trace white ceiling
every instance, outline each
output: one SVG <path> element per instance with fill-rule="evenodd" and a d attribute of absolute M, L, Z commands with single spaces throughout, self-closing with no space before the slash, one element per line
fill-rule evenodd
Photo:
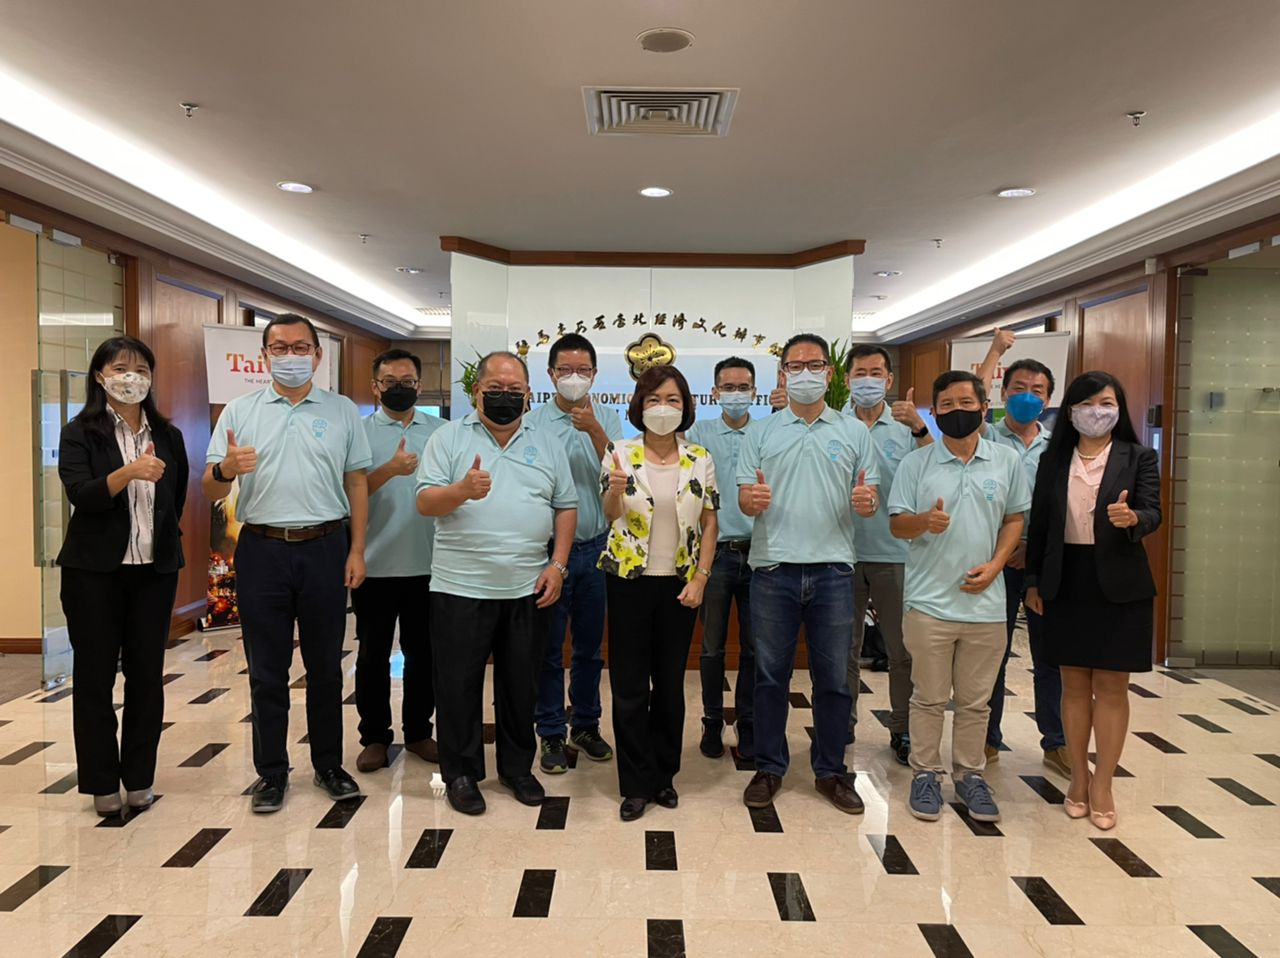
<path fill-rule="evenodd" d="M 880 310 L 1280 109 L 1280 5 L 1273 0 L 1078 0 L 1068 3 L 841 0 L 629 0 L 605 4 L 595 0 L 369 0 L 339 4 L 287 0 L 165 4 L 142 0 L 87 4 L 73 0 L 0 0 L 0 64 L 102 125 L 158 153 L 286 232 L 415 306 L 448 302 L 448 264 L 436 237 L 450 233 L 509 248 L 790 252 L 849 238 L 866 239 L 854 310 Z M 741 89 L 727 138 L 589 137 L 580 89 L 585 85 L 723 86 Z M 0 146 L 83 179 L 106 179 L 0 124 Z M 696 34 L 693 48 L 670 56 L 644 53 L 633 38 L 644 28 L 670 25 Z M 49 194 L 47 179 L 0 157 L 0 186 Z M 198 234 L 200 225 L 132 189 L 98 185 Z M 996 201 L 995 189 L 1027 183 L 1040 191 L 1030 201 Z M 403 329 L 350 296 L 341 311 Z M 317 185 L 312 196 L 286 195 L 273 188 L 283 178 Z M 1237 181 L 1260 189 L 1280 179 L 1269 166 Z M 676 191 L 668 200 L 643 200 L 635 190 L 655 183 Z M 1031 269 L 1014 286 L 1025 292 L 1044 280 L 1047 269 Z M 920 316 L 937 323 L 969 308 L 957 303 Z M 1208 203 L 1236 190 L 1234 182 L 1182 204 Z M 206 229 L 224 247 L 254 258 L 246 245 Z M 148 238 L 195 254 L 151 224 Z M 1150 114 L 1136 130 L 1123 114 L 1137 107 Z M 319 278 L 314 291 L 320 301 L 339 295 Z M 181 99 L 201 104 L 193 120 L 178 110 Z M 395 273 L 397 264 L 426 267 L 419 277 Z M 902 270 L 899 278 L 875 279 L 880 268 Z"/>

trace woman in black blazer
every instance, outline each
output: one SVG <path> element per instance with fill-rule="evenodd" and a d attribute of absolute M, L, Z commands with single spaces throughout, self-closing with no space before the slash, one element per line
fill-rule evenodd
<path fill-rule="evenodd" d="M 1070 818 L 1090 816 L 1097 827 L 1109 831 L 1117 820 L 1111 782 L 1127 735 L 1129 712 L 1129 673 L 1151 671 L 1155 586 L 1142 540 L 1161 524 L 1158 454 L 1139 443 L 1129 416 L 1123 386 L 1107 372 L 1083 373 L 1069 385 L 1050 442 L 1040 461 L 1033 497 L 1026 556 L 1026 606 L 1044 616 L 1046 659 L 1061 669 L 1063 683 L 1062 720 L 1073 771 L 1064 809 Z M 1090 779 L 1088 749 L 1091 733 L 1096 741 L 1097 761 Z"/>
<path fill-rule="evenodd" d="M 179 570 L 183 564 L 179 524 L 187 491 L 188 465 L 182 434 L 158 412 L 151 390 L 155 356 L 142 341 L 120 335 L 101 343 L 91 360 L 85 408 L 61 431 L 58 472 L 73 511 L 58 562 L 62 568 L 61 599 L 73 652 L 73 723 L 80 793 L 94 795 L 95 810 L 105 818 L 122 812 L 121 785 L 132 810 L 149 807 L 164 709 L 163 663 Z M 113 696 L 118 660 L 125 676 L 122 739 L 117 745 Z"/>

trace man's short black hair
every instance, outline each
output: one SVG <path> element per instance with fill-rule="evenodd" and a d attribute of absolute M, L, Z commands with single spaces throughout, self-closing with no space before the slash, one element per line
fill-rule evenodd
<path fill-rule="evenodd" d="M 586 337 L 576 333 L 569 333 L 559 338 L 551 347 L 548 360 L 548 368 L 554 370 L 560 351 L 585 351 L 589 354 L 593 368 L 597 366 L 597 355 L 594 347 Z"/>
<path fill-rule="evenodd" d="M 372 377 L 377 379 L 379 367 L 385 363 L 403 360 L 410 360 L 414 365 L 416 373 L 420 379 L 421 373 L 421 360 L 414 354 L 402 348 L 395 347 L 387 350 L 376 357 L 372 363 Z"/>
<path fill-rule="evenodd" d="M 1014 372 L 1023 371 L 1046 376 L 1048 384 L 1048 395 L 1052 397 L 1055 387 L 1055 381 L 1052 371 L 1045 364 L 1030 358 L 1024 358 L 1015 361 L 1004 369 L 1003 383 L 1007 383 Z"/>
<path fill-rule="evenodd" d="M 726 369 L 745 369 L 750 373 L 753 386 L 755 382 L 755 369 L 753 364 L 748 360 L 744 358 L 735 356 L 730 356 L 720 361 L 715 365 L 713 375 L 713 382 L 718 384 L 718 379 L 721 372 Z"/>
<path fill-rule="evenodd" d="M 949 387 L 958 383 L 970 383 L 980 404 L 987 403 L 987 395 L 985 387 L 981 379 L 971 372 L 966 370 L 949 370 L 938 376 L 934 381 L 932 387 L 932 401 L 935 409 L 939 395 Z"/>
<path fill-rule="evenodd" d="M 282 313 L 271 319 L 263 329 L 262 334 L 262 342 L 264 350 L 268 344 L 269 333 L 272 328 L 279 325 L 305 325 L 309 331 L 315 347 L 319 349 L 321 345 L 318 332 L 312 321 L 305 317 L 294 313 Z"/>
<path fill-rule="evenodd" d="M 485 375 L 486 367 L 490 360 L 495 358 L 506 357 L 516 360 L 522 368 L 527 384 L 529 381 L 529 377 L 527 364 L 523 358 L 514 352 L 503 350 L 496 350 L 485 355 L 478 361 L 476 371 L 476 381 L 479 382 Z"/>
<path fill-rule="evenodd" d="M 782 349 L 780 361 L 786 362 L 789 351 L 798 344 L 807 343 L 819 346 L 822 352 L 824 360 L 830 362 L 830 351 L 828 342 L 822 337 L 811 333 L 797 333 L 787 340 Z"/>
<path fill-rule="evenodd" d="M 848 368 L 852 370 L 855 360 L 877 355 L 883 357 L 887 373 L 892 373 L 893 369 L 891 357 L 887 350 L 880 346 L 869 344 L 859 344 L 852 348 L 849 355 Z"/>

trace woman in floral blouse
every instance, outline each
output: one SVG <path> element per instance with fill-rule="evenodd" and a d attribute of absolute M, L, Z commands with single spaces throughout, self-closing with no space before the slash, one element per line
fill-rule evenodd
<path fill-rule="evenodd" d="M 607 574 L 609 672 L 623 821 L 641 818 L 649 801 L 674 809 L 679 800 L 672 783 L 680 765 L 685 707 L 684 678 L 694 623 L 714 557 L 719 501 L 713 461 L 706 449 L 678 438 L 695 420 L 694 402 L 684 376 L 672 366 L 659 366 L 640 375 L 628 412 L 629 422 L 643 433 L 639 438 L 609 444 L 602 461 L 601 487 L 605 516 L 611 524 L 607 544 L 598 564 Z"/>

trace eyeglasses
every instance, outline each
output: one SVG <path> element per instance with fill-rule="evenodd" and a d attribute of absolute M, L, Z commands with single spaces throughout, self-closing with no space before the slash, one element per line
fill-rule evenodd
<path fill-rule="evenodd" d="M 420 380 L 413 377 L 406 377 L 401 379 L 389 378 L 380 379 L 376 381 L 378 386 L 385 391 L 393 388 L 397 385 L 417 390 Z"/>
<path fill-rule="evenodd" d="M 505 390 L 497 388 L 483 390 L 482 395 L 489 398 L 494 399 L 501 397 L 506 397 L 513 401 L 523 399 L 525 394 L 523 390 Z"/>
<path fill-rule="evenodd" d="M 813 360 L 806 362 L 796 361 L 786 362 L 781 365 L 785 373 L 796 374 L 807 370 L 818 374 L 828 368 L 829 364 L 827 360 Z"/>
<path fill-rule="evenodd" d="M 749 384 L 723 384 L 716 387 L 720 393 L 749 393 L 754 390 L 754 386 Z"/>
<path fill-rule="evenodd" d="M 594 367 L 588 366 L 571 367 L 565 366 L 557 366 L 553 370 L 558 378 L 563 378 L 572 375 L 577 375 L 585 378 L 589 378 L 593 375 L 595 371 Z"/>
<path fill-rule="evenodd" d="M 312 343 L 298 342 L 293 344 L 279 343 L 272 343 L 265 348 L 269 355 L 276 357 L 282 357 L 291 353 L 296 356 L 309 356 L 317 349 Z"/>

